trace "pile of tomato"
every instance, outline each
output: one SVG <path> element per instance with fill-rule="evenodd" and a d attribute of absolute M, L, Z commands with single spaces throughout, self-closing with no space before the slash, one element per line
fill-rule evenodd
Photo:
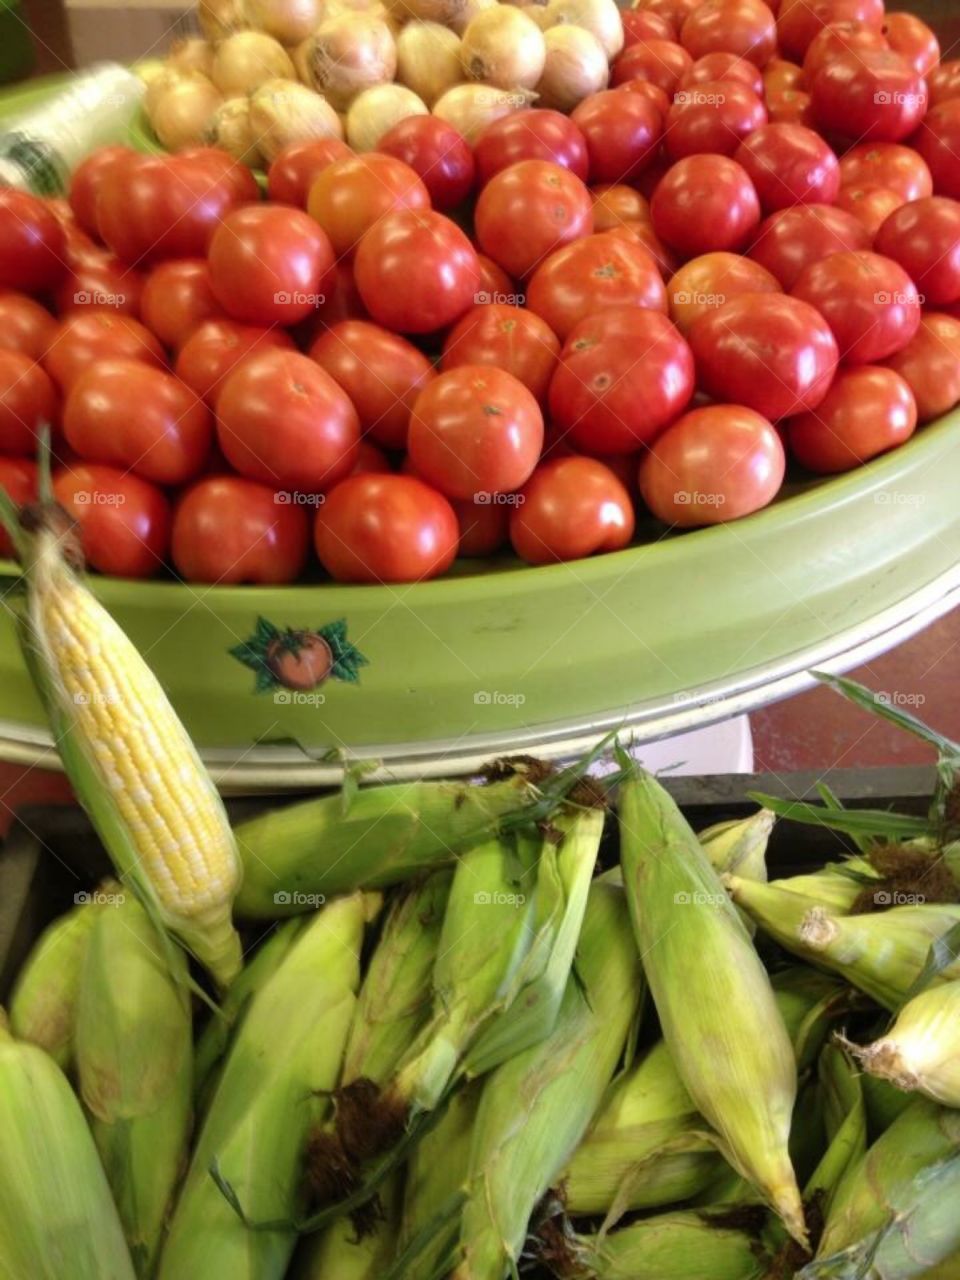
<path fill-rule="evenodd" d="M 626 46 L 611 69 L 611 87 L 583 101 L 570 116 L 531 107 L 501 117 L 472 145 L 434 116 L 405 119 L 366 155 L 328 139 L 293 145 L 270 168 L 265 199 L 250 171 L 215 149 L 155 157 L 107 146 L 79 165 L 65 201 L 0 192 L 0 482 L 19 503 L 35 495 L 38 427 L 52 424 L 55 496 L 77 520 L 90 566 L 105 573 L 144 578 L 166 567 L 195 583 L 284 583 L 322 570 L 344 582 L 411 582 L 446 572 L 455 558 L 510 550 L 533 565 L 626 547 L 640 518 L 651 535 L 737 519 L 767 505 L 781 489 L 789 461 L 799 474 L 844 472 L 898 445 L 960 400 L 960 61 L 942 63 L 934 32 L 912 15 L 885 12 L 880 0 L 725 0 L 650 0 L 625 14 Z"/>

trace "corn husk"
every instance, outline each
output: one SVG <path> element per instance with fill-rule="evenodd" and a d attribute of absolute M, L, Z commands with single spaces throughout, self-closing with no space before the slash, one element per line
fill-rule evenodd
<path fill-rule="evenodd" d="M 349 1218 L 340 1219 L 319 1235 L 305 1237 L 298 1250 L 290 1280 L 382 1280 L 397 1252 L 402 1181 L 397 1175 L 386 1180 L 379 1190 L 380 1215 L 370 1230 L 359 1233 Z"/>
<path fill-rule="evenodd" d="M 698 839 L 712 866 L 719 873 L 734 873 L 750 879 L 767 881 L 766 850 L 777 817 L 770 810 L 761 809 L 747 819 L 727 821 L 712 825 L 698 833 Z"/>
<path fill-rule="evenodd" d="M 845 1054 L 834 1045 L 827 1045 L 821 1053 L 818 1064 L 818 1080 L 823 1106 L 823 1115 L 828 1146 L 817 1166 L 804 1188 L 804 1198 L 807 1202 L 816 1197 L 823 1212 L 828 1213 L 836 1197 L 841 1194 L 845 1182 L 859 1166 L 867 1151 L 867 1120 L 860 1075 L 854 1070 Z M 798 1113 L 798 1121 L 802 1123 L 802 1113 Z"/>
<path fill-rule="evenodd" d="M 779 879 L 774 882 L 776 889 L 798 894 L 811 900 L 812 904 L 819 905 L 841 914 L 848 913 L 871 879 L 880 881 L 881 877 L 874 871 L 869 862 L 861 858 L 852 858 L 845 862 L 829 864 L 817 872 Z M 742 874 L 734 868 L 730 869 L 735 874 Z M 743 877 L 753 879 L 758 877 Z"/>
<path fill-rule="evenodd" d="M 651 776 L 638 771 L 620 788 L 621 860 L 635 934 L 664 1035 L 682 1079 L 698 1109 L 717 1133 L 720 1149 L 737 1171 L 754 1183 L 800 1243 L 806 1243 L 803 1209 L 787 1146 L 797 1087 L 797 1071 L 790 1041 L 776 1005 L 771 984 L 739 916 L 694 835 L 669 795 Z"/>
<path fill-rule="evenodd" d="M 882 1037 L 866 1047 L 853 1049 L 864 1071 L 889 1081 L 901 1090 L 916 1091 L 947 1106 L 960 1107 L 960 1044 L 957 1039 L 960 1028 L 960 979 L 948 983 L 931 987 L 917 995 L 901 1009 L 891 1029 Z"/>
<path fill-rule="evenodd" d="M 861 1078 L 861 1085 L 864 1097 L 868 1123 L 868 1131 L 872 1141 L 877 1139 L 915 1100 L 915 1095 L 899 1089 L 890 1082 L 865 1073 Z"/>
<path fill-rule="evenodd" d="M 72 1061 L 75 1008 L 83 958 L 95 914 L 95 906 L 85 902 L 52 922 L 43 932 L 31 950 L 19 973 L 10 998 L 9 1017 L 12 1034 L 18 1039 L 30 1042 L 44 1049 L 64 1071 L 68 1070 Z"/>

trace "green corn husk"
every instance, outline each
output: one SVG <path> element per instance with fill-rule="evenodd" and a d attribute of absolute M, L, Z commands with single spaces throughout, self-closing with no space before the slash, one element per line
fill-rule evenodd
<path fill-rule="evenodd" d="M 761 809 L 746 819 L 728 821 L 712 825 L 698 833 L 698 839 L 712 866 L 719 873 L 735 873 L 746 878 L 767 881 L 766 853 L 770 836 L 777 819 L 770 810 Z"/>
<path fill-rule="evenodd" d="M 517 1266 L 533 1209 L 563 1169 L 590 1122 L 616 1069 L 640 1005 L 643 987 L 642 970 L 633 940 L 625 895 L 620 887 L 598 880 L 591 888 L 576 960 L 576 973 L 570 977 L 555 1029 L 545 1041 L 508 1061 L 485 1080 L 473 1133 L 466 1199 L 461 1220 L 460 1259 L 451 1280 L 500 1280 Z"/>
<path fill-rule="evenodd" d="M 840 914 L 848 914 L 871 880 L 881 881 L 880 876 L 866 859 L 853 857 L 842 863 L 829 864 L 817 872 L 778 879 L 773 882 L 775 888 L 811 899 L 811 906 L 820 905 Z M 745 875 L 743 879 L 757 879 Z M 732 869 L 732 874 L 739 874 L 736 869 Z"/>
<path fill-rule="evenodd" d="M 252 1223 L 294 1221 L 303 1209 L 300 1193 L 303 1156 L 309 1132 L 325 1117 L 340 1071 L 344 1047 L 356 1005 L 363 931 L 372 907 L 368 896 L 359 893 L 331 902 L 312 918 L 274 974 L 256 992 L 240 1024 L 209 1107 L 160 1260 L 158 1280 L 184 1280 L 188 1276 L 210 1280 L 282 1280 L 297 1240 L 294 1229 L 259 1230 L 246 1226 L 209 1173 L 214 1163 Z"/>
<path fill-rule="evenodd" d="M 842 1190 L 845 1182 L 859 1166 L 867 1151 L 867 1125 L 861 1078 L 842 1051 L 833 1045 L 827 1045 L 821 1053 L 818 1065 L 818 1082 L 823 1105 L 823 1113 L 828 1147 L 804 1189 L 805 1202 L 817 1196 L 822 1212 L 828 1214 L 831 1206 Z"/>
<path fill-rule="evenodd" d="M 167 950 L 142 905 L 130 895 L 121 895 L 116 905 L 97 909 L 86 949 L 77 1001 L 75 1047 L 78 1088 L 119 1212 L 137 1274 L 150 1277 L 170 1202 L 186 1159 L 192 1108 L 192 1028 L 186 956 L 179 948 Z"/>
<path fill-rule="evenodd" d="M 947 1106 L 960 1107 L 960 983 L 956 980 L 924 990 L 903 1006 L 890 1030 L 882 1037 L 866 1047 L 853 1049 L 864 1071 L 889 1081 L 901 1090 L 916 1091 Z"/>
<path fill-rule="evenodd" d="M 797 1071 L 792 1049 L 768 976 L 744 926 L 685 819 L 664 789 L 650 776 L 639 771 L 620 788 L 621 858 L 634 931 L 663 1031 L 682 1080 L 701 1113 L 719 1135 L 719 1146 L 730 1163 L 759 1189 L 800 1243 L 806 1243 L 803 1207 L 787 1148 L 797 1087 Z"/>
<path fill-rule="evenodd" d="M 41 1048 L 11 1038 L 4 1013 L 0 1011 L 0 1208 L 0 1276 L 10 1280 L 136 1280 L 120 1221 L 92 1138 L 78 1102 L 61 1070 Z"/>
<path fill-rule="evenodd" d="M 303 1237 L 289 1280 L 382 1280 L 397 1253 L 402 1180 L 395 1176 L 386 1180 L 379 1190 L 380 1216 L 371 1229 L 359 1234 L 348 1218 L 340 1219 L 320 1235 Z"/>
<path fill-rule="evenodd" d="M 12 1032 L 15 1037 L 43 1048 L 64 1071 L 68 1070 L 72 1061 L 75 1006 L 83 957 L 96 909 L 89 902 L 76 907 L 50 924 L 35 943 L 20 972 L 10 998 L 9 1017 Z"/>
<path fill-rule="evenodd" d="M 915 1095 L 897 1088 L 889 1082 L 868 1074 L 861 1076 L 861 1085 L 866 1109 L 869 1133 L 872 1140 L 876 1140 L 915 1100 Z"/>

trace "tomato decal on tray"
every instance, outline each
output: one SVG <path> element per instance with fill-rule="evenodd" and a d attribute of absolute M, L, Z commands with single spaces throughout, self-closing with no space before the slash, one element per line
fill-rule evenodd
<path fill-rule="evenodd" d="M 281 628 L 264 618 L 258 617 L 254 633 L 246 640 L 230 649 L 230 654 L 255 673 L 255 691 L 259 693 L 278 689 L 302 692 L 317 688 L 330 678 L 355 685 L 359 680 L 359 670 L 368 663 L 367 658 L 348 640 L 346 620 L 340 620 L 310 629 Z M 280 695 L 278 701 L 290 700 Z"/>

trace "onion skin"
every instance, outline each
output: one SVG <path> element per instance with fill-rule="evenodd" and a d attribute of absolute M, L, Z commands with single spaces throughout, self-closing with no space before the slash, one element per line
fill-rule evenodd
<path fill-rule="evenodd" d="M 367 89 L 355 98 L 347 114 L 346 131 L 348 144 L 357 152 L 373 151 L 383 136 L 398 122 L 411 116 L 429 114 L 426 104 L 411 90 L 396 84 L 386 84 Z"/>
<path fill-rule="evenodd" d="M 151 125 L 162 145 L 172 152 L 203 143 L 211 117 L 222 103 L 221 95 L 213 84 L 204 77 L 198 75 L 173 84 L 158 97 L 149 115 Z"/>
<path fill-rule="evenodd" d="M 320 95 L 295 80 L 277 79 L 262 85 L 250 99 L 250 119 L 262 156 L 270 164 L 285 147 L 295 142 L 327 137 L 342 139 L 343 131 L 339 116 L 330 104 Z"/>
<path fill-rule="evenodd" d="M 462 80 L 461 61 L 461 43 L 455 32 L 436 23 L 425 23 L 413 21 L 404 27 L 397 40 L 397 79 L 421 98 L 430 107 L 444 93 Z"/>
<path fill-rule="evenodd" d="M 325 96 L 337 110 L 346 110 L 358 94 L 369 88 L 393 81 L 397 66 L 396 45 L 390 28 L 383 20 L 360 13 L 350 12 L 327 19 L 315 32 L 310 42 L 306 57 L 310 85 Z"/>
<path fill-rule="evenodd" d="M 622 19 L 615 0 L 550 0 L 542 17 L 543 25 L 547 28 L 563 23 L 584 28 L 596 36 L 602 45 L 609 61 L 618 55 L 624 47 L 624 35 Z"/>
<path fill-rule="evenodd" d="M 412 19 L 435 22 L 454 28 L 457 21 L 468 7 L 470 0 L 385 0 L 388 10 L 402 20 Z"/>
<path fill-rule="evenodd" d="M 471 21 L 463 35 L 461 59 L 466 78 L 479 81 L 505 90 L 522 89 L 532 90 L 543 74 L 546 52 L 543 34 L 536 22 L 524 12 L 509 5 L 500 5 L 481 12 Z"/>
<path fill-rule="evenodd" d="M 262 165 L 263 159 L 251 120 L 250 99 L 242 96 L 224 101 L 214 113 L 208 125 L 205 139 L 209 145 L 218 147 L 226 151 L 237 160 L 253 169 Z"/>
<path fill-rule="evenodd" d="M 214 51 L 210 43 L 204 39 L 196 37 L 177 40 L 171 47 L 166 66 L 184 71 L 196 71 L 210 78 L 212 72 Z"/>
<path fill-rule="evenodd" d="M 546 60 L 543 75 L 537 85 L 538 106 L 569 112 L 587 97 L 606 88 L 609 80 L 609 66 L 606 54 L 598 39 L 586 29 L 566 24 L 561 24 L 550 28 L 545 32 Z"/>
<path fill-rule="evenodd" d="M 325 17 L 324 0 L 243 0 L 245 10 L 254 29 L 264 32 L 286 46 L 294 46 L 311 34 Z"/>
<path fill-rule="evenodd" d="M 521 92 L 508 92 L 484 85 L 469 83 L 456 86 L 441 97 L 434 106 L 432 114 L 452 125 L 472 147 L 487 126 L 494 121 L 530 105 L 533 95 Z"/>
<path fill-rule="evenodd" d="M 251 24 L 247 16 L 244 0 L 198 0 L 197 14 L 200 27 L 206 39 L 212 43 L 225 39 L 236 32 L 250 29 Z"/>
<path fill-rule="evenodd" d="M 232 97 L 254 92 L 267 81 L 278 78 L 294 78 L 295 70 L 289 55 L 278 41 L 260 32 L 247 31 L 235 34 L 222 42 L 216 50 L 212 75 L 213 82 L 223 95 Z"/>

